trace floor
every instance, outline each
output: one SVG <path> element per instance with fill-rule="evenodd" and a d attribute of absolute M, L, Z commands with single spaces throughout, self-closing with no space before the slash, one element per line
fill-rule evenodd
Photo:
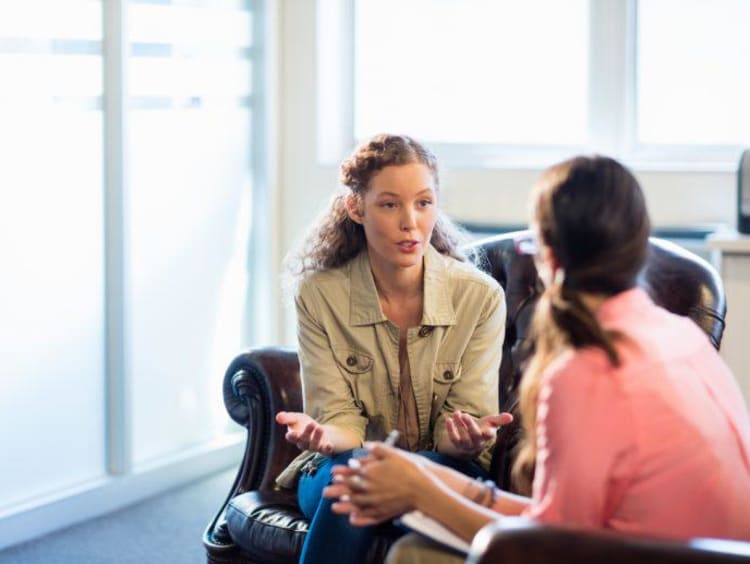
<path fill-rule="evenodd" d="M 177 564 L 205 564 L 206 560 L 201 541 L 202 532 L 223 501 L 234 479 L 236 469 L 232 469 L 105 516 L 94 519 L 5 550 L 0 552 L 0 564 L 147 564 L 154 563 Z"/>

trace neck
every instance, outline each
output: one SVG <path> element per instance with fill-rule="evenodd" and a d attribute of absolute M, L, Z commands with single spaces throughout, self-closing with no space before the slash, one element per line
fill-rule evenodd
<path fill-rule="evenodd" d="M 423 261 L 413 267 L 407 268 L 395 268 L 382 265 L 370 258 L 370 266 L 378 293 L 383 300 L 390 301 L 401 301 L 412 298 L 421 297 L 423 288 L 423 274 L 424 268 Z"/>

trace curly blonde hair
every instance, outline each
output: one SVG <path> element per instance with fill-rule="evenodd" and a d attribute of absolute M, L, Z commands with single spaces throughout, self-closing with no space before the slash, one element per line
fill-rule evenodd
<path fill-rule="evenodd" d="M 346 200 L 350 193 L 363 198 L 369 187 L 369 182 L 375 174 L 386 167 L 418 163 L 424 164 L 432 172 L 437 190 L 439 184 L 437 159 L 427 148 L 408 136 L 387 134 L 379 134 L 356 148 L 349 158 L 343 161 L 340 167 L 340 181 L 342 188 L 333 197 L 328 207 L 311 228 L 299 249 L 287 258 L 287 266 L 292 276 L 301 277 L 308 273 L 326 270 L 342 266 L 361 252 L 367 244 L 363 227 L 350 219 L 346 209 Z M 468 240 L 463 232 L 440 211 L 429 243 L 439 252 L 462 261 L 467 259 L 458 247 Z"/>

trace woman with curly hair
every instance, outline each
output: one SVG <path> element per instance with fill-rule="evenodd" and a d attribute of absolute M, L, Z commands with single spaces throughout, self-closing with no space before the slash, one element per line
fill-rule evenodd
<path fill-rule="evenodd" d="M 311 521 L 300 562 L 361 562 L 371 542 L 373 530 L 351 527 L 346 516 L 335 515 L 321 493 L 331 480 L 330 467 L 348 461 L 367 440 L 383 440 L 393 429 L 400 432 L 399 446 L 475 477 L 486 475 L 497 429 L 511 419 L 510 414 L 498 414 L 498 376 L 505 319 L 504 293 L 496 281 L 466 261 L 459 250 L 460 232 L 438 209 L 438 173 L 436 159 L 423 145 L 406 136 L 378 135 L 356 149 L 341 166 L 342 192 L 337 194 L 293 261 L 300 364 L 304 395 L 304 413 L 279 412 L 275 420 L 288 428 L 286 438 L 304 451 L 276 480 L 281 487 L 297 488 L 300 508 Z"/>

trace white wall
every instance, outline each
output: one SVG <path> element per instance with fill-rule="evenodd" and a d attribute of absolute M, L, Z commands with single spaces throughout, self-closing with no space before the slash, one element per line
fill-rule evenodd
<path fill-rule="evenodd" d="M 280 114 L 279 207 L 278 222 L 280 238 L 278 261 L 299 240 L 307 226 L 327 202 L 337 180 L 336 167 L 318 164 L 316 147 L 317 131 L 316 115 L 317 97 L 316 68 L 316 5 L 312 0 L 285 0 L 282 5 L 280 49 L 282 69 L 279 88 L 281 95 Z M 635 170 L 646 193 L 654 224 L 660 227 L 723 223 L 734 224 L 735 211 L 734 174 L 729 172 L 707 172 Z M 526 201 L 529 189 L 541 170 L 456 169 L 442 171 L 442 205 L 454 219 L 490 223 L 524 223 L 526 219 Z M 294 345 L 294 329 L 289 312 L 281 307 L 280 341 Z"/>

